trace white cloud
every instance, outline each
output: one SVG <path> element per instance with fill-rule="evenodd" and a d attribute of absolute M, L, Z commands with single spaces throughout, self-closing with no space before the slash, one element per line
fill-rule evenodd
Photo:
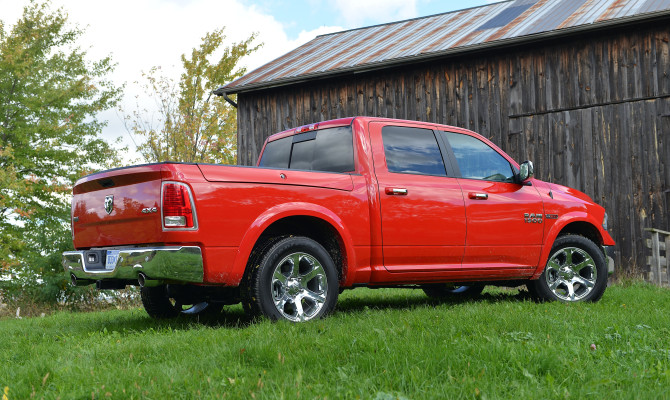
<path fill-rule="evenodd" d="M 88 48 L 89 59 L 94 60 L 110 55 L 118 65 L 112 78 L 117 84 L 127 83 L 123 105 L 128 110 L 133 110 L 136 94 L 142 96 L 140 88 L 134 82 L 140 80 L 142 71 L 147 71 L 154 66 L 160 66 L 163 72 L 177 79 L 180 73 L 180 56 L 199 44 L 206 33 L 225 26 L 228 44 L 246 39 L 254 32 L 258 32 L 258 42 L 265 43 L 262 48 L 242 61 L 249 71 L 275 59 L 320 34 L 341 30 L 341 27 L 323 27 L 308 32 L 302 31 L 297 39 L 289 40 L 283 25 L 272 16 L 264 13 L 252 5 L 248 5 L 242 0 L 118 0 L 111 2 L 102 2 L 86 0 L 53 0 L 53 7 L 62 6 L 68 13 L 71 21 L 87 30 L 80 43 L 82 48 Z M 99 115 L 101 119 L 109 121 L 108 127 L 104 129 L 103 135 L 107 140 L 121 136 L 130 148 L 134 148 L 116 111 L 111 110 Z M 6 24 L 6 29 L 13 25 L 20 16 L 24 5 L 28 4 L 27 0 L 0 0 L 0 7 L 3 11 L 0 17 Z M 150 100 L 142 99 L 147 105 Z"/>
<path fill-rule="evenodd" d="M 416 0 L 335 0 L 335 6 L 340 12 L 349 27 L 359 27 L 365 25 L 390 22 L 400 20 L 412 18 L 417 16 Z"/>

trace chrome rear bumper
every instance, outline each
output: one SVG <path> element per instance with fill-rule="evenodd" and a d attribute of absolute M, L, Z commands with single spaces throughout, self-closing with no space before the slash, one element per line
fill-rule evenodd
<path fill-rule="evenodd" d="M 137 281 L 140 273 L 152 280 L 159 280 L 198 283 L 203 282 L 204 276 L 202 250 L 196 246 L 171 246 L 164 247 L 141 248 L 141 247 L 114 249 L 94 249 L 87 251 L 71 251 L 63 253 L 62 262 L 65 271 L 70 276 L 74 275 L 77 280 L 88 281 L 110 280 L 129 281 Z M 87 257 L 92 257 L 96 265 L 87 262 Z M 105 258 L 104 262 L 95 258 L 96 254 Z"/>

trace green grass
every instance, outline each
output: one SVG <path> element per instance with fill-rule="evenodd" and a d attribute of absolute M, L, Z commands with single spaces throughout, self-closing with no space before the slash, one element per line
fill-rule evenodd
<path fill-rule="evenodd" d="M 0 320 L 0 391 L 8 386 L 8 399 L 39 398 L 269 398 L 333 398 L 389 399 L 486 398 L 550 399 L 567 398 L 670 398 L 670 291 L 636 283 L 630 287 L 610 286 L 600 302 L 593 304 L 534 303 L 515 291 L 490 290 L 479 300 L 467 302 L 436 302 L 428 300 L 421 291 L 356 289 L 342 293 L 337 312 L 327 319 L 304 324 L 249 322 L 238 307 L 231 307 L 223 319 L 205 324 L 186 319 L 166 322 L 153 321 L 141 310 L 82 313 L 60 313 L 42 318 Z"/>

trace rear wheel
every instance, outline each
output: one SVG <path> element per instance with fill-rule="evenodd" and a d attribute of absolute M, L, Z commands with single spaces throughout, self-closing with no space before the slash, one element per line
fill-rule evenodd
<path fill-rule="evenodd" d="M 432 298 L 444 299 L 447 298 L 473 298 L 479 296 L 484 289 L 484 285 L 468 285 L 438 284 L 423 285 L 422 288 L 426 295 Z"/>
<path fill-rule="evenodd" d="M 212 316 L 220 314 L 223 308 L 223 303 L 200 302 L 195 304 L 183 304 L 177 299 L 169 296 L 166 284 L 154 287 L 143 287 L 140 291 L 142 302 L 148 315 L 156 319 L 163 319 L 174 318 L 180 315 L 185 315 Z"/>
<path fill-rule="evenodd" d="M 602 297 L 607 285 L 607 269 L 603 253 L 594 242 L 584 237 L 575 235 L 566 235 L 558 238 L 553 245 L 546 267 L 539 279 L 526 283 L 530 293 L 540 300 L 557 300 L 565 302 L 590 301 L 597 301 Z"/>
<path fill-rule="evenodd" d="M 302 322 L 323 317 L 333 310 L 337 301 L 339 288 L 336 269 L 328 252 L 317 242 L 306 237 L 288 237 L 277 241 L 267 249 L 251 273 L 247 298 L 243 300 L 252 314 L 261 314 L 272 320 L 282 319 L 294 322 Z"/>

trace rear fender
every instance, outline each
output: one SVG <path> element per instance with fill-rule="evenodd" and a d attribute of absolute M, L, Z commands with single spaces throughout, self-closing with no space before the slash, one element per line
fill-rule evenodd
<path fill-rule="evenodd" d="M 240 245 L 238 251 L 230 276 L 230 284 L 235 285 L 239 285 L 244 274 L 249 258 L 254 247 L 260 237 L 267 228 L 275 222 L 288 217 L 303 216 L 316 217 L 330 224 L 339 234 L 344 245 L 344 250 L 343 259 L 346 260 L 342 273 L 342 278 L 345 285 L 349 275 L 347 273 L 347 265 L 356 265 L 354 246 L 351 236 L 341 219 L 329 209 L 315 204 L 309 203 L 296 202 L 278 205 L 269 209 L 259 216 L 251 225 L 244 236 Z"/>

